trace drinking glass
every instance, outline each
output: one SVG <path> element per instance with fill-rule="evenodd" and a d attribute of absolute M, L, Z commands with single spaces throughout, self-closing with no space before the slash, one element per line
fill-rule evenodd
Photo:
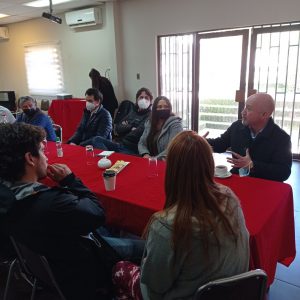
<path fill-rule="evenodd" d="M 47 139 L 45 138 L 42 142 L 44 146 L 44 151 L 45 155 L 48 155 L 49 153 L 48 144 L 47 143 Z"/>
<path fill-rule="evenodd" d="M 157 158 L 155 157 L 149 157 L 148 160 L 148 177 L 152 178 L 158 176 L 157 163 Z"/>
<path fill-rule="evenodd" d="M 94 161 L 94 150 L 92 145 L 88 145 L 85 147 L 86 151 L 86 161 L 87 165 L 92 165 Z"/>

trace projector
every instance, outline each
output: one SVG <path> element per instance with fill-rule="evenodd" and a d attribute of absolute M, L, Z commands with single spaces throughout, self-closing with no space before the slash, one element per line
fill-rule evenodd
<path fill-rule="evenodd" d="M 43 17 L 50 20 L 50 21 L 60 24 L 62 23 L 62 19 L 58 17 L 51 14 L 52 13 L 43 12 L 42 17 Z"/>

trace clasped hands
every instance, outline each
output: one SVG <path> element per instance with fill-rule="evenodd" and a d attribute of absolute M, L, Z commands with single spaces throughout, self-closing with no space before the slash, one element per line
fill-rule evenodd
<path fill-rule="evenodd" d="M 47 170 L 47 175 L 53 180 L 57 182 L 61 181 L 62 180 L 67 176 L 72 173 L 72 172 L 67 165 L 55 163 L 56 164 L 48 165 Z"/>

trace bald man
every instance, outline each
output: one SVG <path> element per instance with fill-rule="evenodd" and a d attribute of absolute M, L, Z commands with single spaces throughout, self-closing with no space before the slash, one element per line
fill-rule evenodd
<path fill-rule="evenodd" d="M 232 151 L 232 158 L 227 159 L 233 166 L 231 172 L 239 174 L 242 176 L 247 175 L 255 177 L 279 181 L 283 181 L 287 179 L 291 172 L 292 157 L 291 150 L 291 143 L 290 136 L 277 125 L 274 122 L 271 116 L 275 108 L 275 104 L 273 99 L 269 94 L 263 93 L 259 93 L 251 96 L 246 100 L 245 107 L 242 113 L 242 120 L 235 121 L 219 138 L 213 139 L 207 139 L 208 143 L 213 147 L 213 151 L 219 153 L 224 152 L 230 147 Z"/>

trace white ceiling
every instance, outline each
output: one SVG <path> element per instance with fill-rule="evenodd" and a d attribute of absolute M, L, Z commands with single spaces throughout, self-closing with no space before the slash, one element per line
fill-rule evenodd
<path fill-rule="evenodd" d="M 22 5 L 24 3 L 30 2 L 33 0 L 0 0 L 0 13 L 10 15 L 9 17 L 0 18 L 0 25 L 6 25 L 6 24 L 18 22 L 30 19 L 41 17 L 43 12 L 49 12 L 49 7 L 38 8 L 30 7 Z M 56 5 L 53 5 L 53 14 L 55 15 L 67 11 L 73 10 L 79 8 L 99 5 L 104 2 L 115 1 L 113 0 L 73 0 L 73 1 L 60 4 Z"/>

